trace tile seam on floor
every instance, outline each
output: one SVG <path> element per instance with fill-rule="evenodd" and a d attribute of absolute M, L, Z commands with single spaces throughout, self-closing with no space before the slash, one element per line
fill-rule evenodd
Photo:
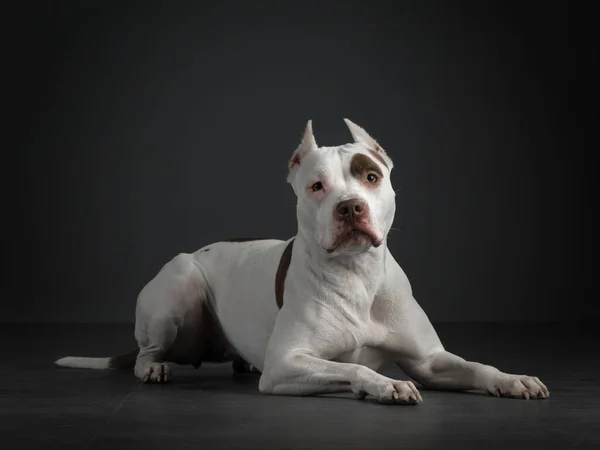
<path fill-rule="evenodd" d="M 115 409 L 111 413 L 105 421 L 92 438 L 84 448 L 84 450 L 90 449 L 93 444 L 101 433 L 105 430 L 107 425 L 113 416 L 118 412 L 130 395 L 132 395 L 141 383 L 137 382 L 131 391 L 128 392 L 121 400 Z"/>

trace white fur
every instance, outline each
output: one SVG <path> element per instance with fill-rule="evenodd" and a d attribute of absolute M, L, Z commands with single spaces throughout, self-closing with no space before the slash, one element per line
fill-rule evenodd
<path fill-rule="evenodd" d="M 219 242 L 203 248 L 192 254 L 180 254 L 165 266 L 140 292 L 136 312 L 136 336 L 140 349 L 134 369 L 137 376 L 146 381 L 164 381 L 172 377 L 164 356 L 170 351 L 173 360 L 194 363 L 203 326 L 202 317 L 208 305 L 214 312 L 233 353 L 239 355 L 262 372 L 258 386 L 262 393 L 293 395 L 311 395 L 342 391 L 354 392 L 359 399 L 369 394 L 386 403 L 418 403 L 423 399 L 413 382 L 390 379 L 376 372 L 387 361 L 396 361 L 411 378 L 425 386 L 440 389 L 485 391 L 494 395 L 527 398 L 547 398 L 548 389 L 535 377 L 502 373 L 494 367 L 467 361 L 446 351 L 427 317 L 414 298 L 409 281 L 387 247 L 386 239 L 395 215 L 395 194 L 389 177 L 393 164 L 387 154 L 363 128 L 345 119 L 355 142 L 337 147 L 318 147 L 309 120 L 301 143 L 290 160 L 288 180 L 297 196 L 298 233 L 295 237 L 291 261 L 285 283 L 284 305 L 280 311 L 276 305 L 274 288 L 275 272 L 288 241 L 268 240 L 239 243 Z M 365 239 L 328 251 L 340 231 L 340 224 L 332 214 L 338 202 L 357 197 L 368 204 L 370 226 L 383 245 L 377 246 Z M 367 188 L 350 174 L 350 161 L 355 153 L 363 153 L 377 162 L 384 176 L 377 189 Z M 73 367 L 107 368 L 111 359 L 62 358 L 57 364 Z M 325 183 L 325 190 L 314 192 L 310 187 L 317 181 Z M 380 155 L 385 164 L 373 157 L 373 151 Z"/>

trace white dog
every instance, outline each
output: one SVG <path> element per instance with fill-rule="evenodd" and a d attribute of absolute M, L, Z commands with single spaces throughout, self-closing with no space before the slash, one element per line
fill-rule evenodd
<path fill-rule="evenodd" d="M 548 397 L 549 391 L 537 377 L 504 373 L 491 366 L 468 361 L 445 350 L 428 318 L 414 298 L 407 277 L 388 249 L 386 239 L 395 216 L 395 194 L 390 178 L 393 163 L 386 151 L 363 129 L 346 118 L 354 143 L 333 147 L 317 147 L 309 120 L 301 143 L 290 160 L 287 180 L 292 186 L 297 197 L 297 235 L 289 240 L 253 239 L 213 243 L 192 254 L 178 254 L 142 289 L 137 301 L 135 335 L 140 348 L 130 354 L 109 358 L 64 357 L 55 363 L 62 366 L 91 368 L 134 367 L 134 375 L 147 382 L 165 382 L 173 377 L 167 361 L 198 366 L 203 362 L 222 362 L 242 359 L 260 371 L 259 389 L 261 393 L 291 395 L 314 395 L 337 392 L 353 392 L 359 399 L 369 395 L 384 403 L 417 404 L 423 399 L 413 382 L 391 379 L 376 372 L 385 361 L 395 361 L 409 377 L 428 388 L 451 390 L 479 390 L 498 396 L 541 399 Z"/>

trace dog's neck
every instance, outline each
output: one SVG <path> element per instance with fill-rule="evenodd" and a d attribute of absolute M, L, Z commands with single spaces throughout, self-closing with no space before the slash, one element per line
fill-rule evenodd
<path fill-rule="evenodd" d="M 349 297 L 343 300 L 353 303 L 359 303 L 366 307 L 371 303 L 384 277 L 385 269 L 385 256 L 387 252 L 387 243 L 385 239 L 380 247 L 371 247 L 364 251 L 353 255 L 337 254 L 328 254 L 323 248 L 308 241 L 303 236 L 301 232 L 297 234 L 294 244 L 294 253 L 298 252 L 301 259 L 307 270 L 306 273 L 312 274 L 311 279 L 317 292 L 321 284 L 342 297 Z"/>

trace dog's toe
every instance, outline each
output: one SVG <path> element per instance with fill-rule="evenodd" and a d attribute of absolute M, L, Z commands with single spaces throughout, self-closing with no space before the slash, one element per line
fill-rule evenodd
<path fill-rule="evenodd" d="M 144 370 L 142 378 L 142 382 L 164 383 L 170 381 L 172 378 L 172 376 L 169 365 L 165 363 L 150 363 Z"/>
<path fill-rule="evenodd" d="M 414 405 L 422 401 L 421 395 L 412 382 L 408 381 L 393 381 L 386 384 L 378 397 L 378 402 L 386 404 L 403 404 Z"/>
<path fill-rule="evenodd" d="M 487 392 L 489 392 L 497 396 L 525 399 L 544 399 L 549 396 L 549 392 L 547 388 L 537 377 L 523 376 L 510 376 L 500 382 Z"/>

